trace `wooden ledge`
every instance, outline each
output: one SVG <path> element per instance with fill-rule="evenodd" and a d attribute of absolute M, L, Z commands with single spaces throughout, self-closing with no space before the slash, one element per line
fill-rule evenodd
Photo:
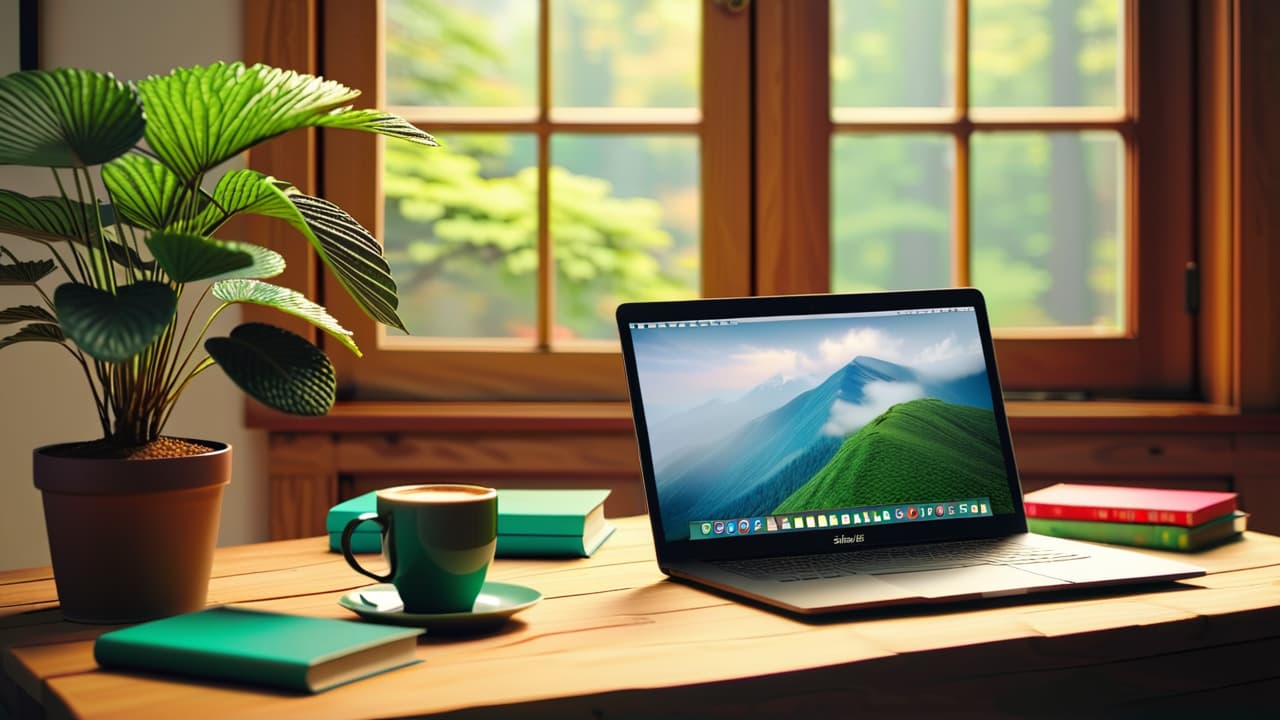
<path fill-rule="evenodd" d="M 247 407 L 247 426 L 276 432 L 317 433 L 386 433 L 443 431 L 544 432 L 631 432 L 632 424 L 629 404 L 620 402 L 351 402 L 339 402 L 328 415 L 316 418 L 289 416 L 252 404 Z M 1016 432 L 1280 432 L 1280 413 L 1243 413 L 1236 407 L 1203 403 L 1160 401 L 1012 401 L 1007 405 L 1011 428 Z"/>

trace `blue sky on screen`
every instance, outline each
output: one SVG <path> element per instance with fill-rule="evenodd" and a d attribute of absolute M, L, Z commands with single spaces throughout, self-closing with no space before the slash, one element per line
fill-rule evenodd
<path fill-rule="evenodd" d="M 639 379 L 646 409 L 660 416 L 693 408 L 714 399 L 731 400 L 774 378 L 809 380 L 815 384 L 858 356 L 868 356 L 910 367 L 922 375 L 945 379 L 976 373 L 984 368 L 975 312 L 803 319 L 767 322 L 746 322 L 728 326 L 688 328 L 639 329 L 631 331 Z"/>

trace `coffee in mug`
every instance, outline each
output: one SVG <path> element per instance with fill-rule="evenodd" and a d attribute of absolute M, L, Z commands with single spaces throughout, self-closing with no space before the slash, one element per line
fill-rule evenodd
<path fill-rule="evenodd" d="M 466 612 L 472 609 L 495 553 L 497 533 L 497 491 L 491 488 L 460 484 L 425 484 L 394 487 L 376 491 L 376 512 L 363 514 L 351 520 L 344 529 L 341 545 L 345 559 L 353 569 L 376 580 L 393 584 L 399 593 L 406 612 L 424 614 Z M 350 550 L 351 537 L 357 526 L 366 521 L 377 522 L 381 529 L 383 554 L 390 568 L 384 576 L 361 567 Z"/>

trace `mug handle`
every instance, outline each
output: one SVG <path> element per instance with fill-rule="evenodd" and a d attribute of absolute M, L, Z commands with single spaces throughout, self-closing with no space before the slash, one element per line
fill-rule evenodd
<path fill-rule="evenodd" d="M 348 522 L 344 529 L 340 544 L 346 562 L 356 571 L 380 582 L 390 582 L 395 572 L 395 559 L 394 547 L 387 553 L 390 565 L 388 572 L 385 576 L 374 573 L 362 567 L 355 558 L 351 550 L 351 538 L 357 527 L 364 522 L 372 521 L 381 526 L 384 537 L 388 527 L 376 512 L 368 512 L 359 515 Z"/>

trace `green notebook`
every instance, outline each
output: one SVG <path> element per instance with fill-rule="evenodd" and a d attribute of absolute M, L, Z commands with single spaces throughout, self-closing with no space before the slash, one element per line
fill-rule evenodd
<path fill-rule="evenodd" d="M 572 490 L 510 489 L 499 491 L 498 555 L 509 557 L 562 556 L 589 557 L 612 533 L 615 528 L 605 519 L 603 505 L 610 490 Z"/>
<path fill-rule="evenodd" d="M 606 489 L 500 489 L 498 507 L 499 512 L 497 557 L 589 557 L 615 530 L 604 516 L 604 503 L 611 491 Z M 331 550 L 340 551 L 340 541 L 343 529 L 349 520 L 364 512 L 376 510 L 376 499 L 373 491 L 340 503 L 329 510 L 326 522 Z M 353 533 L 352 548 L 354 552 L 378 552 L 382 549 L 376 523 L 366 522 Z"/>
<path fill-rule="evenodd" d="M 1188 527 L 1135 523 L 1045 518 L 1028 518 L 1028 530 L 1039 534 L 1117 544 L 1180 551 L 1193 551 L 1238 536 L 1246 529 L 1248 515 L 1240 510 L 1196 526 Z"/>
<path fill-rule="evenodd" d="M 416 663 L 415 650 L 420 629 L 400 628 L 351 621 L 280 614 L 233 606 L 223 606 L 149 622 L 102 634 L 94 644 L 94 658 L 103 668 L 145 671 L 248 683 L 304 692 L 318 692 L 385 671 Z"/>

